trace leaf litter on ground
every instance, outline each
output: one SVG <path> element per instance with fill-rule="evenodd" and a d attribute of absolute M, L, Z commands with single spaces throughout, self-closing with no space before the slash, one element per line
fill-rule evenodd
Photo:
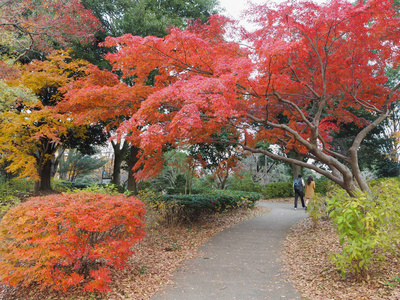
<path fill-rule="evenodd" d="M 162 226 L 149 230 L 146 236 L 135 248 L 135 255 L 130 259 L 128 268 L 114 271 L 110 292 L 106 294 L 90 294 L 77 287 L 65 294 L 55 292 L 43 291 L 37 288 L 25 289 L 17 289 L 5 288 L 0 294 L 0 299 L 30 300 L 55 299 L 63 300 L 104 299 L 110 300 L 129 299 L 148 300 L 151 296 L 171 282 L 171 277 L 176 268 L 184 261 L 199 255 L 198 247 L 210 238 L 220 232 L 243 221 L 265 213 L 265 208 L 256 208 L 252 210 L 240 210 L 227 212 L 212 216 L 204 217 L 196 223 L 170 227 Z M 341 299 L 373 300 L 384 299 L 391 300 L 400 299 L 400 260 L 395 257 L 390 257 L 386 265 L 378 264 L 372 266 L 369 278 L 362 282 L 358 282 L 351 278 L 343 279 L 340 273 L 330 259 L 328 253 L 333 252 L 340 252 L 341 247 L 338 241 L 338 236 L 332 222 L 328 220 L 320 221 L 315 228 L 311 219 L 307 218 L 292 228 L 290 234 L 286 237 L 283 258 L 289 281 L 298 289 L 304 299 L 316 300 Z M 274 202 L 292 203 L 292 199 L 281 198 L 268 200 Z M 3 296 L 7 290 L 7 299 Z"/>
<path fill-rule="evenodd" d="M 320 220 L 317 226 L 314 228 L 311 218 L 306 218 L 291 229 L 290 233 L 285 240 L 285 247 L 284 256 L 285 266 L 289 275 L 289 279 L 292 283 L 299 291 L 304 299 L 319 300 L 337 299 L 380 300 L 386 299 L 391 300 L 400 299 L 400 263 L 398 258 L 389 256 L 387 264 L 377 263 L 372 266 L 370 270 L 370 274 L 365 280 L 360 282 L 349 276 L 344 280 L 340 273 L 329 257 L 329 253 L 341 253 L 341 247 L 339 243 L 338 235 L 332 221 L 328 220 Z"/>
<path fill-rule="evenodd" d="M 78 287 L 69 290 L 66 294 L 54 291 L 42 290 L 38 287 L 11 289 L 7 289 L 7 294 L 3 298 L 0 290 L 0 299 L 17 300 L 48 300 L 52 299 L 63 300 L 104 300 L 121 300 L 126 299 L 147 300 L 159 290 L 171 282 L 172 275 L 176 268 L 184 261 L 199 255 L 197 248 L 217 233 L 256 216 L 266 213 L 266 208 L 256 207 L 252 209 L 237 209 L 213 215 L 207 215 L 200 218 L 197 222 L 172 226 L 158 226 L 152 229 L 148 229 L 146 234 L 142 241 L 135 245 L 135 253 L 129 261 L 128 267 L 122 270 L 113 270 L 113 280 L 110 286 L 111 290 L 105 294 L 85 292 L 82 288 Z"/>

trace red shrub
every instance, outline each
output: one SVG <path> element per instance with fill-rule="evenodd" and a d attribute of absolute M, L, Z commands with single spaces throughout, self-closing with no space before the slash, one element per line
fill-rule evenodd
<path fill-rule="evenodd" d="M 117 196 L 89 193 L 76 193 L 32 198 L 28 201 L 11 209 L 3 218 L 0 224 L 0 282 L 15 286 L 19 284 L 27 286 L 33 283 L 39 284 L 43 288 L 48 288 L 66 291 L 71 286 L 83 283 L 86 290 L 93 290 L 104 291 L 108 289 L 107 283 L 111 281 L 109 268 L 123 268 L 133 252 L 132 248 L 144 235 L 144 217 L 145 211 L 143 203 L 133 197 Z"/>

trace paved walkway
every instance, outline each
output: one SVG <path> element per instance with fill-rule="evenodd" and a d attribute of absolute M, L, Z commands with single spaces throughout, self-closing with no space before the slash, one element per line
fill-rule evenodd
<path fill-rule="evenodd" d="M 258 205 L 272 208 L 271 212 L 242 223 L 215 236 L 200 247 L 201 256 L 188 261 L 178 268 L 172 279 L 174 284 L 168 286 L 150 299 L 155 300 L 207 300 L 215 299 L 219 300 L 282 299 L 301 299 L 299 294 L 290 283 L 286 282 L 280 255 L 283 248 L 283 242 L 290 228 L 306 216 L 305 211 L 301 209 L 293 210 L 293 204 L 273 203 L 262 202 Z"/>

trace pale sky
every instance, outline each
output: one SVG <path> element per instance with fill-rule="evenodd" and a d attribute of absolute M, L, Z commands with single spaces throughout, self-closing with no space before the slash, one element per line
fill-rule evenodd
<path fill-rule="evenodd" d="M 222 14 L 235 19 L 239 19 L 240 15 L 241 12 L 247 8 L 247 0 L 219 0 L 220 4 L 221 7 L 225 8 L 226 11 Z M 268 1 L 264 0 L 252 0 L 251 2 L 258 4 L 266 3 Z M 326 2 L 326 0 L 310 0 L 317 3 L 321 3 Z M 269 1 L 278 3 L 283 2 L 283 0 L 269 0 Z"/>
<path fill-rule="evenodd" d="M 247 0 L 219 0 L 221 8 L 225 8 L 225 12 L 221 14 L 223 14 L 234 19 L 238 19 L 240 15 L 241 12 L 247 8 Z M 256 0 L 251 2 L 259 4 L 265 3 L 265 1 L 263 0 Z"/>

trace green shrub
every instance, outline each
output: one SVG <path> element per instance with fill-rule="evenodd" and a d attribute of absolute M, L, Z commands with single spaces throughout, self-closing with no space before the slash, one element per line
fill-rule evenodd
<path fill-rule="evenodd" d="M 21 199 L 25 199 L 31 196 L 32 196 L 33 191 L 34 187 L 34 183 L 33 180 L 25 179 L 12 179 L 0 184 L 0 198 L 3 197 L 13 196 L 17 197 Z"/>
<path fill-rule="evenodd" d="M 270 183 L 264 186 L 265 193 L 264 191 L 265 196 L 267 199 L 274 198 L 281 198 L 292 197 L 294 196 L 293 187 L 293 183 L 291 182 L 281 182 L 277 183 Z"/>
<path fill-rule="evenodd" d="M 20 199 L 18 197 L 11 195 L 3 195 L 5 196 L 0 196 L 0 220 L 1 220 L 8 210 L 14 206 L 18 205 L 20 203 Z"/>
<path fill-rule="evenodd" d="M 0 221 L 9 209 L 21 203 L 21 200 L 24 200 L 31 196 L 33 188 L 33 181 L 25 179 L 12 179 L 0 184 Z"/>
<path fill-rule="evenodd" d="M 161 202 L 172 203 L 178 208 L 183 219 L 194 220 L 202 214 L 205 213 L 211 213 L 220 212 L 225 210 L 238 208 L 243 206 L 250 207 L 254 206 L 256 201 L 260 199 L 260 194 L 247 192 L 224 190 L 225 191 L 217 190 L 213 190 L 208 194 L 180 195 L 163 195 L 160 200 Z"/>
<path fill-rule="evenodd" d="M 183 187 L 166 187 L 165 190 L 167 194 L 171 195 L 180 194 L 184 194 L 185 192 L 185 188 Z"/>
<path fill-rule="evenodd" d="M 367 183 L 372 187 L 376 186 L 382 183 L 382 182 L 386 182 L 390 179 L 389 178 L 378 178 L 373 180 L 372 180 Z M 398 182 L 400 185 L 400 177 L 392 177 L 390 178 L 393 182 Z"/>
<path fill-rule="evenodd" d="M 317 193 L 322 196 L 325 196 L 332 188 L 335 184 L 332 181 L 325 179 L 320 180 L 316 179 L 315 182 L 316 185 L 315 189 L 315 193 Z"/>
<path fill-rule="evenodd" d="M 86 185 L 77 184 L 73 182 L 65 181 L 64 181 L 60 184 L 65 188 L 60 190 L 64 191 L 62 192 L 72 193 L 76 192 L 78 190 L 82 192 L 97 193 L 109 195 L 117 195 L 121 194 L 118 186 L 114 184 L 109 183 L 105 184 L 92 184 L 88 186 Z M 130 196 L 132 195 L 127 195 Z"/>
<path fill-rule="evenodd" d="M 313 224 L 314 227 L 316 227 L 320 219 L 328 219 L 329 215 L 329 213 L 327 207 L 326 197 L 322 196 L 318 193 L 316 193 L 311 201 L 309 202 L 307 207 L 308 211 L 309 217 L 311 217 Z"/>
<path fill-rule="evenodd" d="M 148 190 L 152 188 L 152 183 L 149 181 L 140 181 L 138 182 L 137 183 L 137 190 L 139 191 L 143 191 Z"/>
<path fill-rule="evenodd" d="M 98 193 L 110 195 L 116 195 L 120 194 L 119 188 L 117 185 L 108 183 L 109 184 L 95 184 L 88 186 L 84 186 L 80 188 L 79 189 L 83 192 Z"/>
<path fill-rule="evenodd" d="M 343 277 L 348 273 L 353 274 L 358 278 L 364 278 L 367 274 L 370 266 L 375 262 L 381 260 L 385 261 L 385 258 L 379 250 L 397 252 L 400 241 L 400 232 L 398 229 L 400 225 L 400 208 L 399 204 L 400 186 L 399 182 L 395 180 L 385 180 L 375 185 L 372 189 L 371 193 L 359 193 L 354 197 L 350 197 L 344 190 L 340 189 L 335 190 L 333 198 L 327 200 L 330 212 L 330 216 L 333 220 L 339 234 L 339 241 L 343 248 L 342 253 L 335 253 L 331 254 L 331 258 L 341 272 Z"/>
<path fill-rule="evenodd" d="M 31 193 L 34 189 L 34 181 L 31 179 L 12 179 L 6 182 L 7 186 L 8 184 L 8 189 L 11 191 L 23 193 Z"/>
<path fill-rule="evenodd" d="M 149 189 L 144 190 L 138 192 L 138 198 L 145 204 L 146 208 L 146 218 L 145 222 L 147 228 L 155 228 L 161 224 L 165 224 L 171 226 L 178 224 L 182 218 L 182 209 L 179 204 L 175 201 L 171 201 L 167 202 L 162 200 L 162 194 L 161 194 Z"/>
<path fill-rule="evenodd" d="M 262 193 L 266 199 L 277 198 L 283 198 L 294 197 L 293 186 L 293 182 L 280 182 L 276 183 L 269 183 L 264 186 Z M 330 181 L 325 179 L 323 180 L 315 180 L 316 185 L 315 192 L 321 195 L 326 195 L 330 188 L 333 183 Z"/>
<path fill-rule="evenodd" d="M 241 191 L 262 193 L 262 186 L 258 183 L 253 181 L 250 175 L 249 174 L 245 174 L 245 175 L 241 177 L 237 176 L 234 176 L 231 181 L 229 188 L 231 190 Z"/>
<path fill-rule="evenodd" d="M 69 193 L 77 191 L 77 190 L 89 192 L 106 194 L 111 195 L 115 195 L 123 193 L 123 187 L 111 183 L 103 184 L 90 184 L 60 180 L 56 180 L 52 182 L 52 184 L 54 190 L 61 193 Z"/>

